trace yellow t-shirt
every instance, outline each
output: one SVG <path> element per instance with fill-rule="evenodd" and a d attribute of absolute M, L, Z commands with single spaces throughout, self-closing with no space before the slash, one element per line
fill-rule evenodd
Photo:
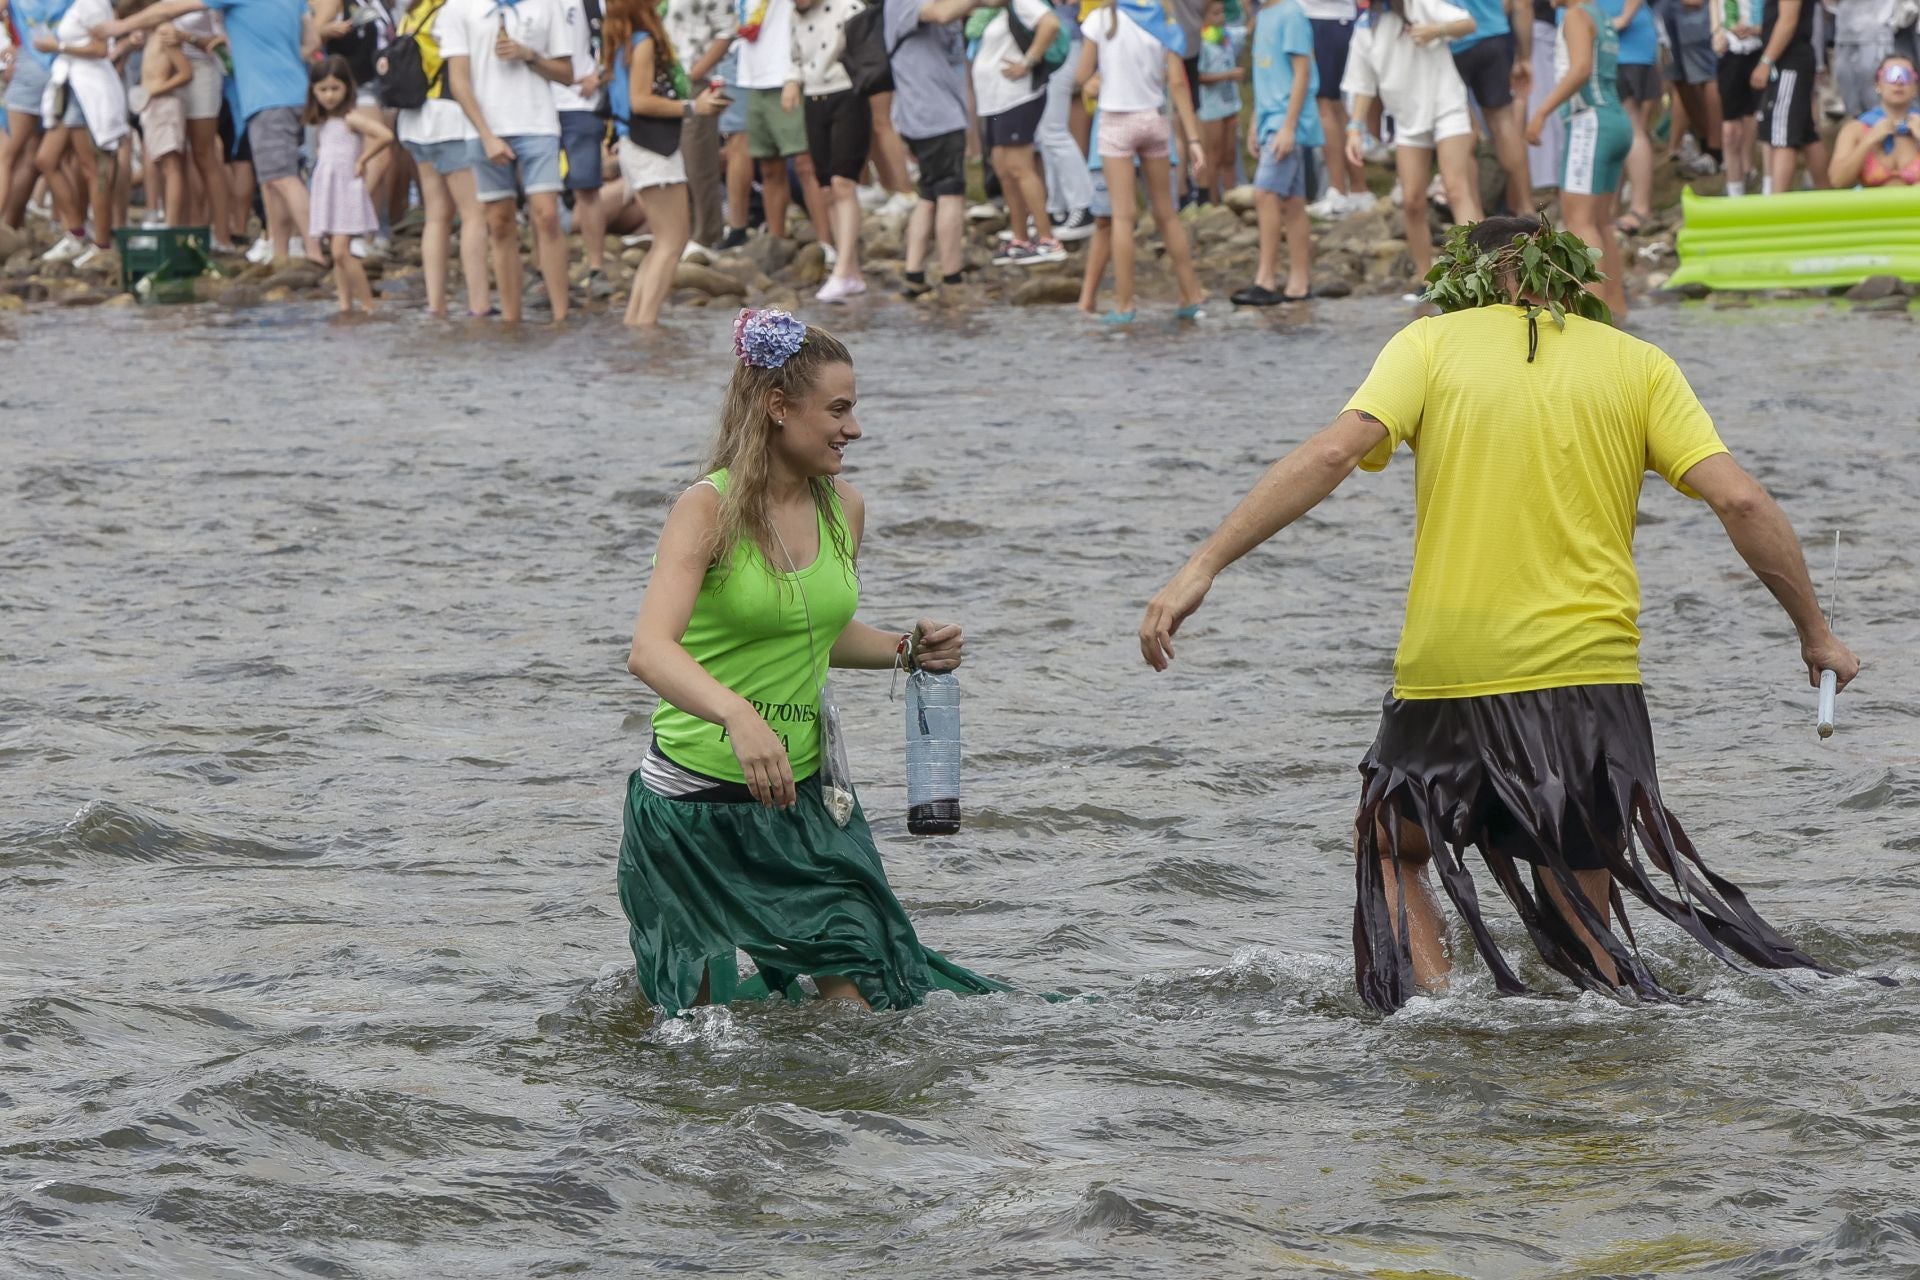
<path fill-rule="evenodd" d="M 1652 470 L 1691 497 L 1680 477 L 1703 459 L 1726 451 L 1709 416 L 1672 360 L 1653 346 L 1599 323 L 1569 315 L 1564 332 L 1542 314 L 1537 357 L 1527 364 L 1528 325 L 1517 307 L 1486 307 L 1415 321 L 1390 340 L 1347 408 L 1371 414 L 1386 426 L 1390 437 L 1360 462 L 1366 470 L 1381 470 L 1402 441 L 1416 452 L 1415 556 L 1393 694 L 1405 700 L 1468 697 L 1574 685 L 1639 683 L 1639 586 L 1631 552 L 1643 473 Z"/>

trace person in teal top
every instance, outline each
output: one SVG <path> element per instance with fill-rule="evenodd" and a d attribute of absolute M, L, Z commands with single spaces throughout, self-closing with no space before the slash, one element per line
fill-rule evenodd
<path fill-rule="evenodd" d="M 1319 112 L 1309 106 L 1319 89 L 1313 27 L 1297 0 L 1267 0 L 1256 17 L 1252 44 L 1254 112 L 1250 149 L 1258 162 L 1253 184 L 1259 231 L 1259 253 L 1254 283 L 1230 296 L 1236 306 L 1267 306 L 1304 301 L 1310 295 L 1311 233 L 1305 204 L 1318 194 L 1324 133 Z M 1278 255 L 1283 229 L 1289 248 L 1289 266 L 1284 289 L 1277 287 Z"/>
<path fill-rule="evenodd" d="M 819 994 L 881 1008 L 911 1006 L 936 987 L 969 994 L 1008 989 L 924 949 L 890 886 L 858 800 L 836 815 L 821 782 L 823 707 L 828 668 L 954 670 L 963 660 L 962 628 L 926 620 L 904 636 L 855 621 L 864 503 L 858 491 L 838 477 L 846 448 L 860 437 L 852 360 L 840 341 L 779 311 L 745 311 L 735 324 L 736 365 L 705 477 L 678 500 L 665 523 L 626 665 L 660 696 L 650 754 L 628 780 L 617 880 L 640 986 L 650 1001 L 674 1015 L 690 1006 L 779 991 L 797 997 L 799 976 L 810 975 Z M 735 951 L 745 951 L 760 973 L 752 983 L 739 980 Z"/>
<path fill-rule="evenodd" d="M 1614 28 L 1592 0 L 1554 0 L 1562 10 L 1555 48 L 1556 84 L 1538 106 L 1526 129 L 1529 143 L 1538 143 L 1549 115 L 1565 106 L 1568 115 L 1561 186 L 1563 223 L 1590 246 L 1600 249 L 1603 281 L 1599 290 L 1618 324 L 1624 322 L 1628 309 L 1622 281 L 1623 260 L 1612 225 L 1623 169 L 1634 141 L 1632 126 L 1618 94 L 1619 42 Z"/>
<path fill-rule="evenodd" d="M 1642 0 L 1592 0 L 1601 16 L 1618 35 L 1618 92 L 1633 134 L 1625 173 L 1632 209 L 1615 221 L 1615 228 L 1626 235 L 1636 232 L 1652 217 L 1651 205 L 1654 167 L 1654 150 L 1650 133 L 1653 114 L 1665 96 L 1665 85 L 1658 69 L 1658 38 L 1655 20 L 1649 5 Z"/>

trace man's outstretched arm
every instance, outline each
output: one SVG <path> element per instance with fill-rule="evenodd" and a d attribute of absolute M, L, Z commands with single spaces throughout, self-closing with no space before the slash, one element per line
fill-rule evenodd
<path fill-rule="evenodd" d="M 1700 461 L 1682 476 L 1683 484 L 1706 500 L 1717 515 L 1737 551 L 1790 617 L 1798 634 L 1811 685 L 1818 687 L 1821 670 L 1834 670 L 1841 690 L 1856 676 L 1861 664 L 1851 650 L 1834 635 L 1821 609 L 1798 538 L 1784 512 L 1764 488 L 1728 454 L 1721 453 Z"/>
<path fill-rule="evenodd" d="M 1275 464 L 1149 604 L 1140 632 L 1141 651 L 1148 666 L 1164 671 L 1174 658 L 1172 638 L 1184 620 L 1199 608 L 1215 578 L 1222 570 L 1305 514 L 1333 492 L 1367 454 L 1389 436 L 1380 420 L 1354 409 L 1343 412 L 1334 423 L 1302 443 Z"/>

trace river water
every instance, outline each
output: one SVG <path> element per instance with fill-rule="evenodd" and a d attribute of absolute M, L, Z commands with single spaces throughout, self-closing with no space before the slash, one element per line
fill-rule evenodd
<path fill-rule="evenodd" d="M 1920 1276 L 1920 608 L 1920 473 L 1911 323 L 1817 309 L 1645 310 L 1634 325 L 1680 358 L 1735 449 L 1784 499 L 1826 577 L 1831 529 L 1844 529 L 1841 627 L 1870 664 L 1822 745 L 1789 628 L 1702 508 L 1649 481 L 1641 521 L 1647 669 L 1667 796 L 1710 860 L 1815 955 L 1905 984 L 1736 974 L 1640 912 L 1655 970 L 1699 1001 L 1644 1009 L 1571 994 L 1534 961 L 1539 997 L 1498 1000 L 1473 961 L 1452 993 L 1382 1021 L 1357 1003 L 1349 966 L 1351 803 L 1389 673 L 1410 554 L 1411 466 L 1363 477 L 1223 580 L 1165 676 L 1144 669 L 1133 633 L 1144 600 L 1273 456 L 1331 418 L 1404 311 L 1353 301 L 1283 328 L 1245 319 L 1111 336 L 1047 313 L 928 317 L 891 305 L 846 320 L 863 392 L 850 472 L 870 497 L 864 617 L 958 616 L 968 624 L 966 828 L 951 840 L 906 836 L 898 714 L 879 675 L 844 681 L 856 768 L 896 885 L 930 943 L 982 972 L 1099 1001 L 943 997 L 901 1014 L 748 1005 L 655 1024 L 635 994 L 613 882 L 623 778 L 642 755 L 650 696 L 622 667 L 663 506 L 695 469 L 727 369 L 724 316 L 697 315 L 679 336 L 642 343 L 597 318 L 563 334 L 326 321 L 324 309 L 32 315 L 0 355 L 0 1273 L 29 1277 L 505 1277 L 682 1273 L 770 1277 Z M 1511 956 L 1532 955 L 1504 906 L 1489 911 Z"/>

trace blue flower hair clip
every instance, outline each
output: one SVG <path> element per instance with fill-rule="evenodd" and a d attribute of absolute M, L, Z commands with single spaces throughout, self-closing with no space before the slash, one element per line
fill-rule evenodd
<path fill-rule="evenodd" d="M 779 369 L 800 350 L 805 341 L 806 325 L 787 312 L 770 308 L 761 310 L 742 309 L 734 321 L 734 348 L 737 358 L 749 366 L 766 369 Z"/>

